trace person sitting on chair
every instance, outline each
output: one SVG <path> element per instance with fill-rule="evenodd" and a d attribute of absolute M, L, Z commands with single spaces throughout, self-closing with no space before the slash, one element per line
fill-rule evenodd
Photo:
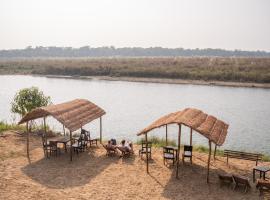
<path fill-rule="evenodd" d="M 109 150 L 110 149 L 116 150 L 116 145 L 113 145 L 111 140 L 108 140 L 108 144 L 106 144 L 106 146 Z"/>
<path fill-rule="evenodd" d="M 118 146 L 118 149 L 122 152 L 129 153 L 133 153 L 133 144 L 130 142 L 126 142 L 124 139 L 123 141 L 122 139 L 121 144 L 122 145 Z"/>

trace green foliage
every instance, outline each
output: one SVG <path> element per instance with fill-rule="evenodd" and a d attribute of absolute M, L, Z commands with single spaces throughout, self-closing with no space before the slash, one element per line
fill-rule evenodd
<path fill-rule="evenodd" d="M 13 124 L 9 124 L 3 121 L 0 121 L 0 134 L 2 134 L 2 132 L 9 130 L 19 130 L 23 131 L 26 130 L 25 126 L 21 125 Z"/>
<path fill-rule="evenodd" d="M 263 155 L 262 160 L 262 161 L 266 162 L 270 162 L 270 156 L 268 155 Z"/>
<path fill-rule="evenodd" d="M 194 151 L 200 152 L 203 153 L 209 153 L 209 148 L 205 146 L 201 145 L 194 145 L 193 147 Z M 225 155 L 224 154 L 224 151 L 219 149 L 216 150 L 216 155 L 221 156 Z M 211 151 L 214 152 L 214 150 Z"/>
<path fill-rule="evenodd" d="M 41 91 L 36 87 L 33 87 L 29 88 L 21 89 L 18 93 L 17 92 L 11 104 L 12 105 L 11 112 L 14 113 L 21 114 L 19 115 L 24 116 L 25 114 L 38 107 L 45 106 L 46 106 L 51 103 L 50 97 L 49 96 L 45 96 L 42 91 Z"/>
<path fill-rule="evenodd" d="M 166 146 L 166 139 L 157 137 L 155 136 L 150 137 L 148 140 L 151 141 L 153 146 L 157 147 L 161 147 Z M 173 140 L 168 139 L 168 146 L 177 146 L 175 141 Z M 142 138 L 135 143 L 139 145 L 140 145 L 144 139 Z"/>
<path fill-rule="evenodd" d="M 143 58 L 86 58 L 66 59 L 62 58 L 56 59 L 37 59 L 15 60 L 0 60 L 0 74 L 30 74 L 53 75 L 82 76 L 100 76 L 123 77 L 164 78 L 215 81 L 249 82 L 264 83 L 270 83 L 270 58 L 248 57 L 246 58 L 240 57 L 169 57 L 165 58 L 159 57 L 154 58 L 150 57 Z"/>

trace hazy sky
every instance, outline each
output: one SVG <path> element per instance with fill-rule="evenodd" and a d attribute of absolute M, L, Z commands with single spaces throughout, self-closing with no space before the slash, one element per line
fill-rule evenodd
<path fill-rule="evenodd" d="M 27 46 L 68 46 L 77 47 L 89 45 L 93 47 L 114 45 L 116 47 L 133 46 L 148 47 L 152 46 L 194 48 L 216 48 L 233 49 L 256 50 L 265 50 L 270 51 L 270 0 L 75 0 L 0 0 L 0 49 L 5 49 L 24 48 Z"/>

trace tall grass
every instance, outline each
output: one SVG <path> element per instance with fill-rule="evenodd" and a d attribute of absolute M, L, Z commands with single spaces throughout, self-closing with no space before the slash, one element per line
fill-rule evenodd
<path fill-rule="evenodd" d="M 157 147 L 161 147 L 166 146 L 166 144 L 166 139 L 157 137 L 155 136 L 153 136 L 149 138 L 148 141 L 151 142 L 152 142 L 152 146 Z M 172 146 L 177 146 L 175 141 L 173 140 L 169 140 L 169 139 L 167 140 L 168 144 L 167 145 Z M 139 145 L 140 144 L 144 141 L 146 141 L 142 138 L 140 139 L 135 143 Z"/>
<path fill-rule="evenodd" d="M 205 57 L 182 57 L 154 58 L 149 57 L 145 58 L 83 58 L 35 59 L 13 60 L 0 60 L 0 74 L 30 74 L 53 75 L 87 76 L 109 76 L 132 77 L 159 78 L 182 79 L 214 81 L 256 82 L 259 83 L 270 83 L 270 58 L 241 58 Z"/>
<path fill-rule="evenodd" d="M 25 125 L 11 124 L 4 121 L 0 121 L 0 134 L 3 134 L 4 131 L 12 130 L 23 131 L 25 132 L 26 131 L 26 127 Z M 31 130 L 31 132 L 35 132 L 37 133 L 41 131 L 41 133 L 44 129 L 45 128 L 41 125 L 39 125 L 33 124 Z M 54 133 L 54 131 L 47 125 L 46 126 L 47 134 L 56 134 L 58 133 Z"/>
<path fill-rule="evenodd" d="M 4 131 L 11 130 L 18 130 L 25 131 L 26 129 L 26 127 L 22 125 L 12 124 L 10 124 L 6 122 L 2 121 L 0 121 L 0 133 L 1 135 Z"/>

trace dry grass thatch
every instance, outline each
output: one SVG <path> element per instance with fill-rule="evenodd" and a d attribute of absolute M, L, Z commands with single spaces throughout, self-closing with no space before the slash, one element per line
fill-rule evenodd
<path fill-rule="evenodd" d="M 87 100 L 83 99 L 75 99 L 75 100 L 59 104 L 46 106 L 47 107 L 42 107 L 35 109 L 28 113 L 20 120 L 19 124 L 25 123 L 25 122 L 36 119 L 48 116 L 52 116 L 65 126 L 67 128 L 71 131 L 74 131 L 80 128 L 84 125 L 100 117 L 105 114 L 105 111 L 101 108 L 93 103 Z"/>
<path fill-rule="evenodd" d="M 187 126 L 198 132 L 207 138 L 211 141 L 220 146 L 224 143 L 229 125 L 213 116 L 207 114 L 200 110 L 192 108 L 186 108 L 184 110 L 169 114 L 164 116 L 157 120 L 137 134 L 138 135 L 146 134 L 148 132 L 156 128 L 162 127 L 162 126 L 175 123 L 178 124 L 182 124 Z"/>

